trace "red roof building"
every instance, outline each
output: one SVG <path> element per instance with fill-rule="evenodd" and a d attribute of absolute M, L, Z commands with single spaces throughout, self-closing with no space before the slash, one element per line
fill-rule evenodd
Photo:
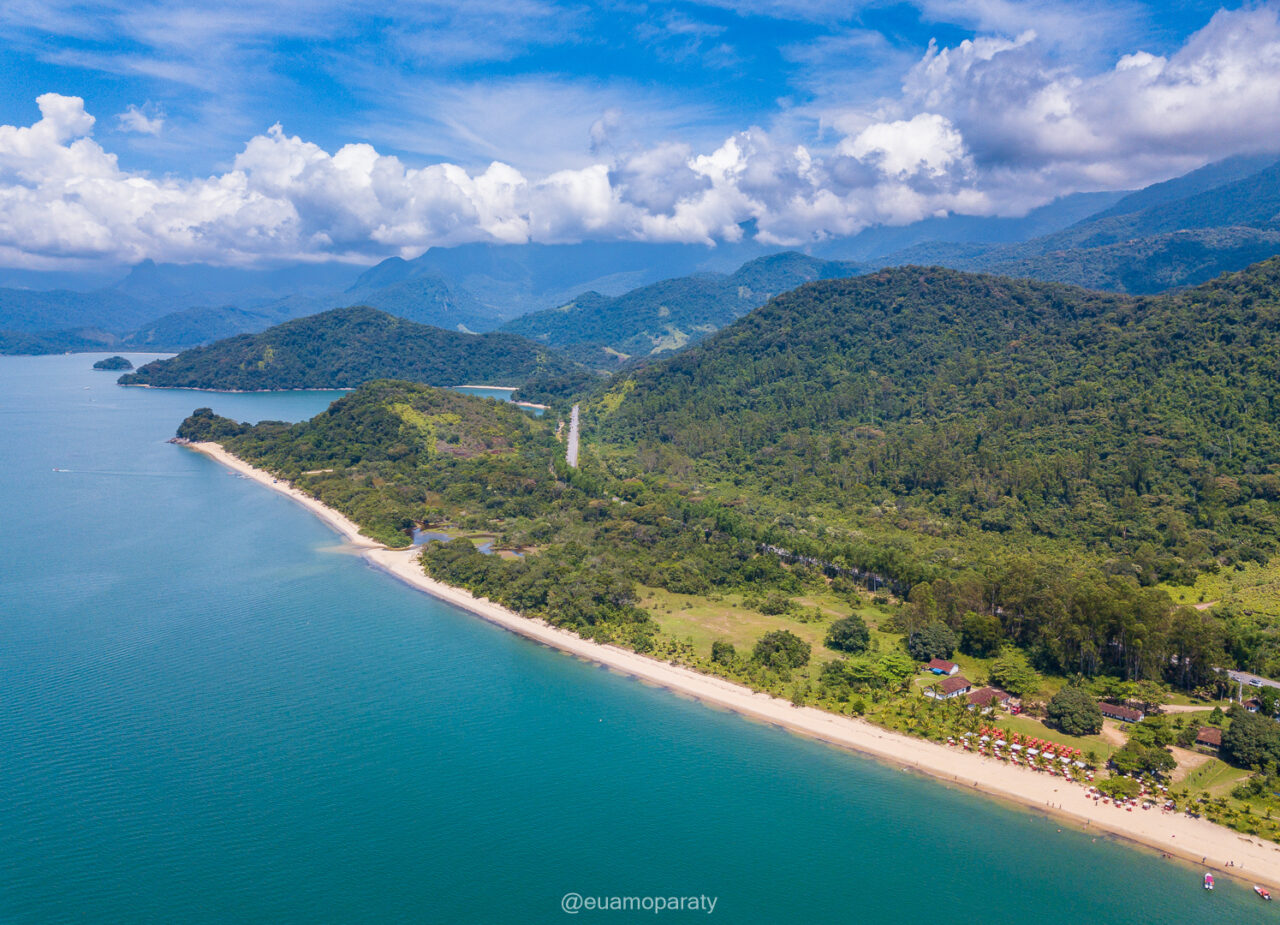
<path fill-rule="evenodd" d="M 946 678 L 938 684 L 936 688 L 929 688 L 924 691 L 925 695 L 937 699 L 944 700 L 969 693 L 972 689 L 972 683 L 963 677 L 958 675 Z"/>
<path fill-rule="evenodd" d="M 972 706 L 984 708 L 994 707 L 1006 707 L 1012 696 L 1001 690 L 990 687 L 983 687 L 969 694 L 968 701 Z"/>
<path fill-rule="evenodd" d="M 1103 702 L 1099 704 L 1099 709 L 1104 717 L 1120 720 L 1124 722 L 1135 723 L 1141 721 L 1145 715 L 1142 711 L 1123 706 L 1116 705 Z"/>
<path fill-rule="evenodd" d="M 1217 749 L 1221 747 L 1222 739 L 1222 732 L 1219 728 L 1207 726 L 1201 726 L 1196 738 L 1196 744 L 1205 746 L 1212 749 Z"/>
<path fill-rule="evenodd" d="M 956 675 L 960 670 L 957 664 L 946 660 L 934 658 L 924 667 L 936 674 L 952 676 Z"/>

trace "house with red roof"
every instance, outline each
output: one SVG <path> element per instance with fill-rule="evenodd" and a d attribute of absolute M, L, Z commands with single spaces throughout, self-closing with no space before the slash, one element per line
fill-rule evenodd
<path fill-rule="evenodd" d="M 935 687 L 926 688 L 924 692 L 925 696 L 940 700 L 948 700 L 969 693 L 972 689 L 972 683 L 962 676 L 956 675 L 944 679 Z"/>
<path fill-rule="evenodd" d="M 1007 708 L 1011 699 L 1011 695 L 1001 690 L 987 686 L 979 689 L 968 694 L 968 700 L 971 707 L 978 708 L 985 712 L 995 708 Z"/>
<path fill-rule="evenodd" d="M 1142 711 L 1124 706 L 1117 705 L 1104 702 L 1099 702 L 1100 711 L 1104 717 L 1118 720 L 1129 723 L 1141 722 L 1145 715 Z"/>
<path fill-rule="evenodd" d="M 1222 742 L 1222 731 L 1220 728 L 1208 726 L 1202 726 L 1199 730 L 1195 741 L 1197 745 L 1203 746 L 1212 750 L 1216 750 L 1220 749 Z"/>
<path fill-rule="evenodd" d="M 959 665 L 950 661 L 936 658 L 930 661 L 924 667 L 933 673 L 938 675 L 955 676 L 960 670 Z"/>

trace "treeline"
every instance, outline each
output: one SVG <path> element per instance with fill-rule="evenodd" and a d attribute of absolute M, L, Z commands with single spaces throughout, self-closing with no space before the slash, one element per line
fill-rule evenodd
<path fill-rule="evenodd" d="M 1108 574 L 1096 569 L 1069 570 L 1026 556 L 1016 556 L 985 573 L 938 579 L 914 586 L 900 617 L 902 631 L 910 633 L 935 623 L 953 630 L 963 652 L 978 656 L 992 656 L 1008 643 L 1020 647 L 1040 670 L 1056 675 L 1093 677 L 1108 674 L 1127 680 L 1161 680 L 1186 690 L 1215 685 L 1217 666 L 1241 663 L 1265 667 L 1271 657 L 1268 645 L 1258 646 L 1242 624 L 1193 607 L 1177 607 L 1163 589 L 1144 587 L 1131 575 Z"/>

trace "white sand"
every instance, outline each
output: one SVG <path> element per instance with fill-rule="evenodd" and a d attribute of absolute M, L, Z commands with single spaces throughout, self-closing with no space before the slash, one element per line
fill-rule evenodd
<path fill-rule="evenodd" d="M 615 647 L 596 643 L 427 577 L 417 560 L 418 550 L 392 550 L 361 535 L 355 523 L 308 495 L 229 454 L 215 443 L 188 444 L 233 470 L 294 498 L 346 537 L 371 562 L 410 585 L 526 637 L 640 679 L 765 722 L 931 776 L 948 783 L 1038 809 L 1100 835 L 1115 835 L 1230 876 L 1280 889 L 1280 845 L 1241 834 L 1204 820 L 1152 810 L 1128 810 L 1094 803 L 1079 785 L 953 748 L 892 732 L 859 719 L 835 715 L 812 707 L 796 707 L 786 701 L 731 682 Z"/>

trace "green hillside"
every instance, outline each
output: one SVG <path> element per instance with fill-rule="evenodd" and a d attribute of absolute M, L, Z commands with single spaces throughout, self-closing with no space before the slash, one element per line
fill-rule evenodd
<path fill-rule="evenodd" d="M 417 324 L 365 306 L 332 310 L 281 324 L 257 334 L 244 334 L 183 352 L 175 357 L 150 363 L 119 379 L 122 384 L 229 390 L 257 390 L 354 387 L 374 379 L 397 378 L 444 386 L 472 383 L 518 386 L 536 375 L 542 379 L 571 376 L 579 371 L 572 361 L 512 334 L 471 335 Z"/>
<path fill-rule="evenodd" d="M 1144 299 L 940 269 L 902 268 L 852 280 L 814 283 L 782 296 L 686 353 L 623 377 L 586 411 L 603 441 L 644 469 L 686 473 L 684 480 L 707 483 L 720 495 L 762 497 L 794 523 L 812 512 L 844 527 L 883 537 L 908 538 L 917 555 L 967 567 L 999 548 L 1036 549 L 1068 559 L 1103 562 L 1152 584 L 1162 578 L 1186 578 L 1222 563 L 1265 559 L 1280 539 L 1280 435 L 1273 424 L 1280 400 L 1280 259 L 1182 294 Z"/>

